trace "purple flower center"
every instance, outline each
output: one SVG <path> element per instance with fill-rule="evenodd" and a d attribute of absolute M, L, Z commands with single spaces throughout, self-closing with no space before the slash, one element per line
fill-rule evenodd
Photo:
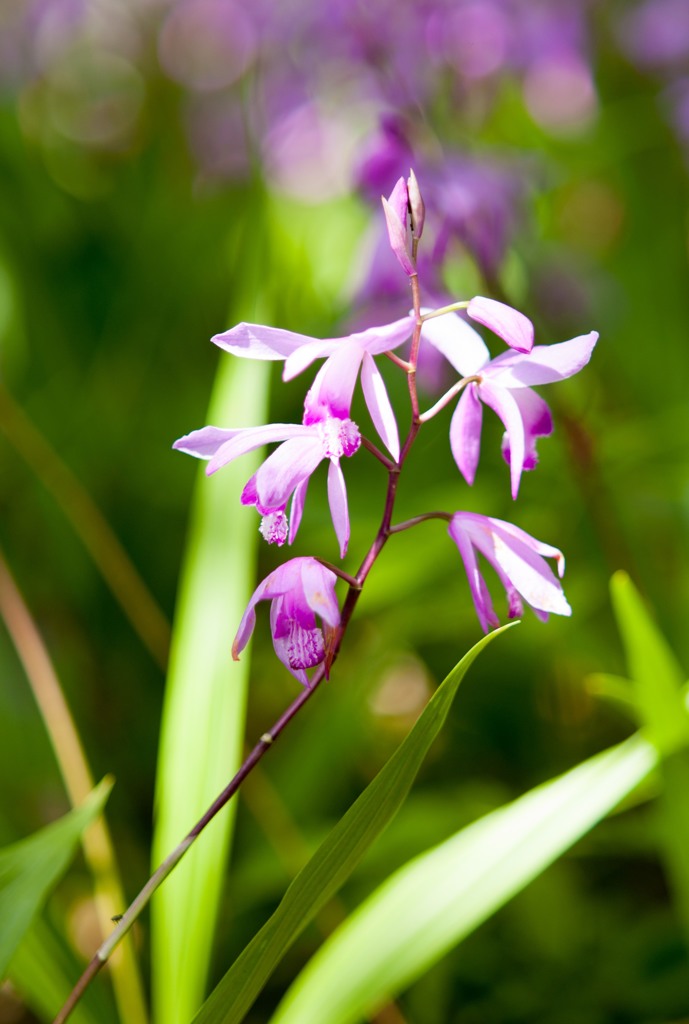
<path fill-rule="evenodd" d="M 361 443 L 361 437 L 358 426 L 352 420 L 329 417 L 318 424 L 318 432 L 324 448 L 324 454 L 331 458 L 349 457 L 357 451 Z"/>
<path fill-rule="evenodd" d="M 288 531 L 288 520 L 283 510 L 278 509 L 263 515 L 259 530 L 264 539 L 269 543 L 274 543 L 281 547 L 287 539 Z"/>
<path fill-rule="evenodd" d="M 304 669 L 319 665 L 325 658 L 325 649 L 322 631 L 318 628 L 306 629 L 294 619 L 290 621 L 286 647 L 289 665 L 294 669 Z"/>

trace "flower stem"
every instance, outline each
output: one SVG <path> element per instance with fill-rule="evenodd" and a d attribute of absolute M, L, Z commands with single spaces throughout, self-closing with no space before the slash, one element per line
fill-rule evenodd
<path fill-rule="evenodd" d="M 412 421 L 397 464 L 393 463 L 380 453 L 376 454 L 388 470 L 388 483 L 382 519 L 376 535 L 355 577 L 350 577 L 331 566 L 327 566 L 350 585 L 343 604 L 340 621 L 332 636 L 324 663 L 317 670 L 309 684 L 289 706 L 267 733 L 263 734 L 230 782 L 186 836 L 156 870 L 127 910 L 110 936 L 99 948 L 53 1023 L 64 1024 L 91 981 L 132 926 L 164 879 L 168 876 L 206 826 L 228 802 L 292 719 L 308 701 L 329 673 L 331 666 L 337 657 L 366 579 L 383 547 L 392 534 L 406 525 L 391 526 L 401 468 L 421 427 L 416 380 L 416 369 L 423 321 L 420 312 L 420 294 L 418 278 L 415 273 L 410 279 L 414 313 L 416 320 L 412 337 L 410 361 L 406 368 L 412 415 Z M 444 513 L 430 513 L 424 518 L 447 517 Z M 375 447 L 368 443 L 369 450 Z"/>
<path fill-rule="evenodd" d="M 463 300 L 438 308 L 424 314 L 421 318 L 424 321 L 447 314 L 448 313 L 465 309 L 470 305 L 470 300 Z"/>
<path fill-rule="evenodd" d="M 389 534 L 399 533 L 404 531 L 428 520 L 439 519 L 450 522 L 452 518 L 452 514 L 440 511 L 435 511 L 418 515 L 389 528 Z"/>
<path fill-rule="evenodd" d="M 481 378 L 477 375 L 470 375 L 459 380 L 430 408 L 418 417 L 421 423 L 426 422 L 432 418 L 440 411 L 468 384 L 474 382 L 480 383 Z"/>

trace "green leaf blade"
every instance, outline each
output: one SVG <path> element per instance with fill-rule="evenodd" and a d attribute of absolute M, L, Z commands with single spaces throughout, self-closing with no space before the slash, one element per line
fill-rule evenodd
<path fill-rule="evenodd" d="M 238 1024 L 243 1018 L 275 966 L 300 932 L 349 876 L 372 843 L 396 813 L 407 795 L 426 753 L 443 725 L 459 685 L 471 664 L 482 650 L 499 634 L 510 628 L 511 624 L 490 634 L 475 645 L 444 680 L 404 741 L 376 777 L 335 827 L 311 860 L 294 880 L 276 911 L 243 952 L 221 981 L 194 1019 L 194 1024 Z"/>
<path fill-rule="evenodd" d="M 249 655 L 234 663 L 230 654 L 233 632 L 240 620 L 253 586 L 258 533 L 255 519 L 240 508 L 236 495 L 258 463 L 259 453 L 253 453 L 209 480 L 200 470 L 175 622 L 162 725 L 156 788 L 156 823 L 153 848 L 154 867 L 160 864 L 207 809 L 241 763 L 249 664 Z M 162 1024 L 186 1024 L 203 1000 L 234 817 L 234 802 L 214 819 L 152 901 L 152 975 L 154 1016 Z M 224 358 L 221 362 L 209 411 L 209 422 L 260 422 L 267 402 L 268 370 L 264 363 Z"/>
<path fill-rule="evenodd" d="M 611 579 L 611 590 L 613 606 L 626 652 L 629 676 L 633 681 L 638 714 L 651 739 L 661 752 L 668 753 L 689 744 L 689 719 L 683 699 L 683 685 L 686 678 L 667 643 L 647 611 L 638 592 L 625 572 L 618 572 Z"/>
<path fill-rule="evenodd" d="M 415 859 L 390 878 L 325 943 L 296 980 L 273 1017 L 271 1024 L 353 1024 L 372 1012 L 414 980 L 536 876 L 609 811 L 649 773 L 657 762 L 656 748 L 637 735 L 620 746 L 595 757 L 557 779 L 534 790 L 509 805 L 479 820 L 430 852 Z"/>
<path fill-rule="evenodd" d="M 105 778 L 82 805 L 55 822 L 19 842 L 0 850 L 0 920 L 2 924 L 0 931 L 0 977 L 4 978 L 11 960 L 38 911 L 52 889 L 57 883 L 74 855 L 83 831 L 100 813 L 112 788 L 113 780 Z"/>

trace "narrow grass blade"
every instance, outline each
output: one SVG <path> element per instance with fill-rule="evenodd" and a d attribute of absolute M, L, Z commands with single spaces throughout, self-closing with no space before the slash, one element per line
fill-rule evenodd
<path fill-rule="evenodd" d="M 241 759 L 249 657 L 233 663 L 230 652 L 232 639 L 253 586 L 258 533 L 256 517 L 240 507 L 237 494 L 258 463 L 257 453 L 226 467 L 209 480 L 200 469 L 175 621 L 161 732 L 156 795 L 156 824 L 153 849 L 154 866 L 161 862 L 200 817 L 236 771 Z M 154 1014 L 159 1024 L 187 1024 L 203 998 L 234 812 L 232 804 L 213 821 L 153 900 L 152 908 L 152 974 Z M 260 422 L 264 415 L 268 383 L 267 366 L 262 363 L 224 358 L 220 362 L 208 423 L 249 425 Z"/>
<path fill-rule="evenodd" d="M 273 970 L 291 944 L 319 910 L 347 879 L 372 843 L 400 808 L 430 747 L 443 725 L 460 682 L 479 653 L 499 634 L 511 627 L 505 626 L 484 638 L 470 650 L 442 683 L 402 744 L 332 831 L 311 860 L 293 881 L 276 911 L 243 952 L 221 981 L 194 1019 L 194 1024 L 239 1024 Z M 327 1012 L 318 1022 L 330 1021 Z"/>
<path fill-rule="evenodd" d="M 82 832 L 99 814 L 112 787 L 112 781 L 105 778 L 80 807 L 25 839 L 0 850 L 0 974 L 0 978 L 5 976 L 12 957 L 38 910 L 69 864 L 81 839 Z"/>
<path fill-rule="evenodd" d="M 608 812 L 648 774 L 657 762 L 657 750 L 638 734 L 621 745 L 595 757 L 469 826 L 435 849 L 409 862 L 365 901 L 320 949 L 295 981 L 270 1024 L 355 1024 L 407 986 L 535 877 Z"/>

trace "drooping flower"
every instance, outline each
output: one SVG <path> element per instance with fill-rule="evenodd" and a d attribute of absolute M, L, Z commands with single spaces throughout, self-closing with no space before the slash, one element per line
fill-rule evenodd
<path fill-rule="evenodd" d="M 487 586 L 478 565 L 476 552 L 481 553 L 494 568 L 506 592 L 508 603 L 508 618 L 520 617 L 523 613 L 522 598 L 531 606 L 542 621 L 546 621 L 550 613 L 569 616 L 572 612 L 560 585 L 544 558 L 555 558 L 559 577 L 563 576 L 565 565 L 564 557 L 558 549 L 537 540 L 524 531 L 508 522 L 468 512 L 456 512 L 450 522 L 447 530 L 458 548 L 466 569 L 473 601 L 482 627 L 485 632 L 500 624 L 493 607 Z"/>
<path fill-rule="evenodd" d="M 206 472 L 210 475 L 239 456 L 271 442 L 283 442 L 263 463 L 246 484 L 241 496 L 242 504 L 255 506 L 262 517 L 261 533 L 268 542 L 282 545 L 288 539 L 291 544 L 300 524 L 309 478 L 323 459 L 329 458 L 328 495 L 332 518 L 342 557 L 346 554 L 350 531 L 345 482 L 339 462 L 340 458 L 352 456 L 359 449 L 361 438 L 357 425 L 348 418 L 340 418 L 321 408 L 320 414 L 306 417 L 303 424 L 272 424 L 264 426 L 238 429 L 224 429 L 208 425 L 175 441 L 173 448 L 209 461 Z M 287 525 L 286 506 L 292 496 L 291 525 Z"/>
<path fill-rule="evenodd" d="M 399 458 L 400 448 L 396 421 L 382 376 L 372 357 L 401 346 L 411 335 L 415 318 L 410 315 L 396 321 L 339 338 L 317 339 L 285 330 L 261 325 L 244 323 L 213 337 L 212 341 L 225 351 L 241 357 L 268 360 L 285 360 L 283 380 L 291 380 L 320 358 L 327 358 L 306 398 L 307 415 L 319 416 L 318 408 L 326 407 L 332 415 L 344 420 L 349 419 L 353 393 L 359 371 L 365 400 L 376 430 L 394 459 Z"/>
<path fill-rule="evenodd" d="M 255 605 L 262 600 L 272 601 L 270 616 L 273 645 L 279 659 L 298 681 L 305 686 L 310 685 L 306 670 L 325 661 L 328 632 L 336 629 L 340 621 L 339 607 L 335 594 L 336 575 L 312 557 L 297 557 L 283 564 L 262 581 L 253 594 L 245 611 L 232 646 L 232 654 L 235 661 L 246 646 L 254 629 L 256 620 Z M 325 627 L 325 638 L 323 629 L 317 625 L 316 616 L 320 617 Z"/>
<path fill-rule="evenodd" d="M 450 444 L 457 466 L 469 484 L 473 483 L 479 459 L 483 403 L 493 409 L 504 424 L 503 454 L 510 468 L 512 498 L 517 497 L 522 471 L 535 468 L 537 462 L 536 439 L 552 433 L 553 425 L 551 413 L 546 403 L 531 387 L 563 380 L 575 374 L 587 364 L 598 337 L 597 331 L 558 344 L 533 347 L 530 352 L 508 351 L 491 360 L 487 347 L 476 331 L 454 312 L 424 322 L 422 338 L 437 348 L 463 376 L 476 376 L 478 380 L 470 382 L 462 392 L 450 425 Z"/>

